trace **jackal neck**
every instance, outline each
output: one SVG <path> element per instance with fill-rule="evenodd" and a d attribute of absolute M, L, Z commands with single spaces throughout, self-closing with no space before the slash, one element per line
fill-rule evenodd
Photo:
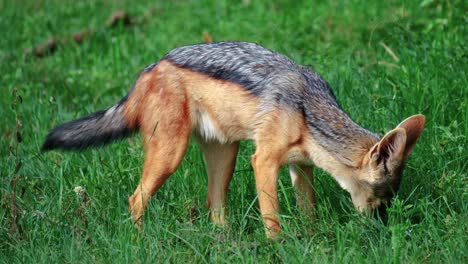
<path fill-rule="evenodd" d="M 313 138 L 322 148 L 333 156 L 339 161 L 348 166 L 358 167 L 364 155 L 372 146 L 378 142 L 379 136 L 360 126 L 349 117 L 340 107 L 328 83 L 317 73 L 304 66 L 298 66 L 302 76 L 300 81 L 303 91 L 301 99 L 291 100 L 296 102 L 296 107 L 300 107 L 306 121 L 307 126 Z"/>
<path fill-rule="evenodd" d="M 316 142 L 338 160 L 348 166 L 356 167 L 359 166 L 364 156 L 370 149 L 374 145 L 379 141 L 379 136 L 362 127 L 352 120 L 339 106 L 332 93 L 322 93 L 309 96 L 304 100 L 305 103 L 303 111 L 309 131 Z"/>
<path fill-rule="evenodd" d="M 359 166 L 365 154 L 379 141 L 379 137 L 375 134 L 355 123 L 346 113 L 336 106 L 330 105 L 320 105 L 320 111 L 309 112 L 306 116 L 307 124 L 312 136 L 317 143 L 339 161 L 347 166 L 355 167 Z"/>

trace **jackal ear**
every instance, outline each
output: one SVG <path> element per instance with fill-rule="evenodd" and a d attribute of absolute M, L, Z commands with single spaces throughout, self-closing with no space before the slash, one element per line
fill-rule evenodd
<path fill-rule="evenodd" d="M 407 137 L 406 132 L 403 128 L 396 128 L 387 133 L 370 151 L 370 165 L 376 166 L 382 162 L 387 162 L 387 165 L 390 165 L 389 169 L 399 166 L 403 160 L 405 150 L 406 146 Z"/>
<path fill-rule="evenodd" d="M 417 114 L 410 117 L 406 119 L 397 126 L 397 128 L 403 128 L 406 132 L 407 137 L 406 142 L 406 147 L 404 153 L 404 159 L 406 159 L 412 151 L 416 144 L 424 128 L 425 122 L 425 116 L 421 114 Z"/>

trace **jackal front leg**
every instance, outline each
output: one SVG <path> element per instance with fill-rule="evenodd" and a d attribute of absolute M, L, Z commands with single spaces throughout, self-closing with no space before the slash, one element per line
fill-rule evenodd
<path fill-rule="evenodd" d="M 278 201 L 278 195 L 277 191 L 278 185 L 278 173 L 280 165 L 279 160 L 265 153 L 257 153 L 252 156 L 252 163 L 256 180 L 256 186 L 260 208 L 266 231 L 267 238 L 276 238 L 281 230 L 278 215 L 280 213 Z"/>

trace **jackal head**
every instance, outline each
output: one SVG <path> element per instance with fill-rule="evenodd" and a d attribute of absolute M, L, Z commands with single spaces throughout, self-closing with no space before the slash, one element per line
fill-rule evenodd
<path fill-rule="evenodd" d="M 425 123 L 425 119 L 424 115 L 415 115 L 408 118 L 401 123 L 394 129 L 389 132 L 367 152 L 363 158 L 360 168 L 357 171 L 355 187 L 351 191 L 351 195 L 354 206 L 360 211 L 371 211 L 377 209 L 380 214 L 385 214 L 386 208 L 399 187 L 403 166 L 405 161 L 413 149 L 423 129 Z"/>

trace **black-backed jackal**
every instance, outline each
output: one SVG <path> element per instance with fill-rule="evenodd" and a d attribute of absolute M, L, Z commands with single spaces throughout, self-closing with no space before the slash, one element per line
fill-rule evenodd
<path fill-rule="evenodd" d="M 315 203 L 312 177 L 313 165 L 319 166 L 331 174 L 343 188 L 350 192 L 355 207 L 361 212 L 381 208 L 389 202 L 399 185 L 403 164 L 414 147 L 424 127 L 425 119 L 423 115 L 411 116 L 381 138 L 355 123 L 339 106 L 328 84 L 316 73 L 282 55 L 252 43 L 238 42 L 221 42 L 182 47 L 172 50 L 162 59 L 143 70 L 129 94 L 116 105 L 83 118 L 60 125 L 51 131 L 43 146 L 44 150 L 57 149 L 78 149 L 105 144 L 140 130 L 144 135 L 145 158 L 141 182 L 129 200 L 129 207 L 135 221 L 139 222 L 150 198 L 176 169 L 184 156 L 191 136 L 195 137 L 201 146 L 206 162 L 208 177 L 207 203 L 212 221 L 222 226 L 225 222 L 225 201 L 229 183 L 233 173 L 240 140 L 253 140 L 256 150 L 252 160 L 261 212 L 268 237 L 275 237 L 280 230 L 277 188 L 279 167 L 289 163 L 292 181 L 297 190 L 298 205 L 307 209 Z"/>

